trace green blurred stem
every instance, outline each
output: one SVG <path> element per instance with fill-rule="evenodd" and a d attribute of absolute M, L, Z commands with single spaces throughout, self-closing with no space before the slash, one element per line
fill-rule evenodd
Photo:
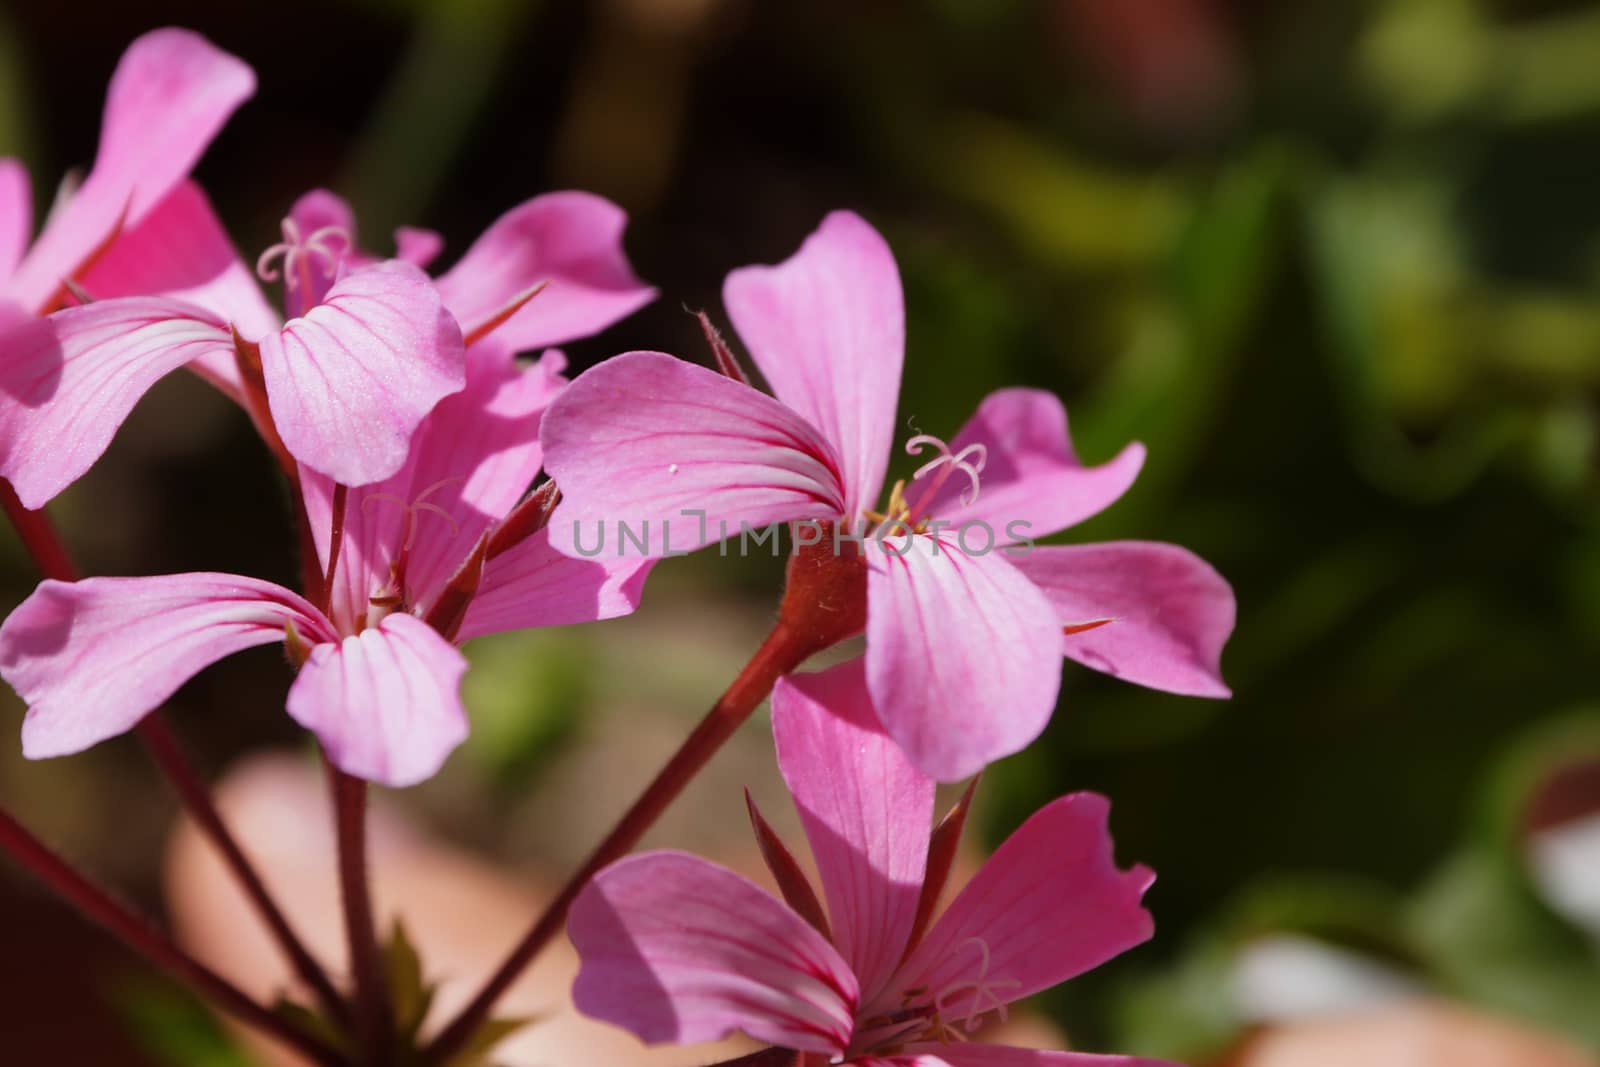
<path fill-rule="evenodd" d="M 330 761 L 327 765 L 334 802 L 341 893 L 355 989 L 356 1033 L 364 1067 L 389 1067 L 394 1061 L 394 1017 L 375 925 L 368 868 L 366 823 L 368 783 L 341 771 Z"/>
<path fill-rule="evenodd" d="M 92 921 L 109 931 L 136 953 L 190 987 L 195 992 L 240 1021 L 282 1041 L 322 1067 L 345 1067 L 345 1060 L 336 1050 L 294 1027 L 178 947 L 174 942 L 75 870 L 4 811 L 0 809 L 0 846 L 26 869 Z"/>
<path fill-rule="evenodd" d="M 334 1020 L 347 1018 L 346 1008 L 326 971 L 309 952 L 266 887 L 261 876 L 223 820 L 201 775 L 188 759 L 175 736 L 157 710 L 149 715 L 136 728 L 136 733 L 169 782 L 191 818 L 223 856 L 225 862 L 271 932 L 294 971 Z M 31 557 L 45 577 L 64 582 L 77 581 L 79 574 L 46 511 L 25 509 L 8 480 L 0 479 L 0 503 Z"/>

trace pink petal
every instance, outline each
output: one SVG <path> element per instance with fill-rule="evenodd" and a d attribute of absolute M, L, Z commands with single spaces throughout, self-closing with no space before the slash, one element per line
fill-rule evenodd
<path fill-rule="evenodd" d="M 27 249 L 33 225 L 30 180 L 26 169 L 17 159 L 0 159 L 0 293 L 5 293 L 5 284 Z"/>
<path fill-rule="evenodd" d="M 542 530 L 486 563 L 479 590 L 470 604 L 458 638 L 463 641 L 479 635 L 519 629 L 578 624 L 631 614 L 637 607 L 652 562 L 601 557 L 595 560 L 573 559 L 550 546 L 548 530 Z"/>
<path fill-rule="evenodd" d="M 341 273 L 344 263 L 357 261 L 355 215 L 347 201 L 326 189 L 314 189 L 300 196 L 291 207 L 289 217 L 303 241 L 311 238 L 317 231 L 330 228 L 342 231 L 344 238 L 330 241 L 327 247 L 348 253 L 349 258 L 342 254 L 333 262 L 313 253 L 302 258 L 303 269 L 292 285 L 289 278 L 283 279 L 286 313 L 292 317 L 301 317 L 322 302 Z"/>
<path fill-rule="evenodd" d="M 842 458 L 848 516 L 874 506 L 887 469 L 904 354 L 904 310 L 899 274 L 893 255 L 883 238 L 858 215 L 842 211 L 830 213 L 794 256 L 779 265 L 747 267 L 730 273 L 724 286 L 724 301 L 735 328 L 778 398 L 818 428 Z"/>
<path fill-rule="evenodd" d="M 795 800 L 820 873 L 835 943 L 859 979 L 864 999 L 870 1000 L 899 963 L 915 920 L 927 858 L 934 801 L 934 782 L 913 769 L 899 745 L 885 734 L 871 706 L 862 660 L 856 659 L 820 673 L 793 675 L 778 682 L 772 697 L 772 714 L 779 766 Z"/>
<path fill-rule="evenodd" d="M 868 568 L 867 676 L 878 717 L 921 772 L 945 783 L 977 774 L 988 763 L 1021 750 L 1041 733 L 1054 708 L 1060 681 L 1060 629 L 1056 613 L 1039 589 L 999 551 L 972 557 L 960 551 L 953 539 L 920 535 L 913 538 L 869 538 L 865 544 Z"/>
<path fill-rule="evenodd" d="M 40 311 L 60 287 L 63 278 L 75 277 L 118 231 L 135 227 L 187 173 L 235 109 L 255 92 L 255 76 L 248 66 L 191 31 L 169 28 L 149 32 L 130 44 L 110 82 L 96 164 L 74 197 L 49 223 L 13 278 L 10 295 L 25 306 Z"/>
<path fill-rule="evenodd" d="M 331 762 L 350 775 L 397 788 L 413 785 L 430 778 L 468 734 L 468 721 L 459 696 L 460 681 L 468 663 L 457 649 L 421 620 L 406 614 L 393 614 L 355 636 L 315 646 L 288 694 L 287 711 L 293 719 L 317 735 Z"/>
<path fill-rule="evenodd" d="M 1018 568 L 1038 585 L 1054 606 L 1057 620 L 1068 626 L 1109 618 L 1109 623 L 1065 636 L 1063 654 L 1085 665 L 1135 683 L 1170 692 L 1207 697 L 1228 697 L 1231 692 L 1221 678 L 1220 655 L 1235 622 L 1235 600 L 1229 584 L 1206 562 L 1185 549 L 1171 544 L 1132 541 L 1074 546 L 1043 546 L 1014 559 Z"/>
<path fill-rule="evenodd" d="M 1070 442 L 1066 411 L 1057 396 L 1041 390 L 1014 388 L 991 393 L 949 446 L 957 454 L 972 444 L 984 445 L 987 455 L 980 477 L 980 491 L 970 506 L 962 504 L 962 495 L 970 491 L 970 480 L 959 471 L 948 477 L 922 511 L 957 526 L 967 522 L 987 522 L 1001 545 L 1043 537 L 1081 522 L 1110 506 L 1134 483 L 1146 456 L 1142 444 L 1129 444 L 1117 457 L 1098 467 L 1083 467 Z M 906 497 L 916 503 L 924 485 L 944 471 L 932 471 L 908 487 Z"/>
<path fill-rule="evenodd" d="M 785 520 L 841 515 L 843 500 L 833 450 L 812 427 L 778 402 L 748 386 L 662 353 L 634 352 L 612 358 L 580 376 L 549 409 L 541 431 L 546 468 L 564 493 L 551 525 L 553 543 L 567 554 L 640 558 L 684 553 L 740 533 L 741 522 L 754 531 Z"/>
<path fill-rule="evenodd" d="M 586 192 L 555 192 L 534 198 L 505 213 L 481 235 L 453 268 L 438 279 L 439 290 L 469 337 L 520 293 L 543 282 L 549 287 L 494 331 L 494 337 L 514 351 L 528 351 L 592 335 L 655 299 L 656 292 L 635 277 L 621 244 L 627 215 L 613 203 Z"/>
<path fill-rule="evenodd" d="M 583 1014 L 623 1027 L 648 1044 L 684 1044 L 719 1039 L 739 1029 L 758 1041 L 826 1055 L 841 1054 L 851 1035 L 858 995 L 856 980 L 836 951 L 804 920 L 764 890 L 728 870 L 684 853 L 661 851 L 626 858 L 601 872 L 574 902 L 568 928 L 582 963 L 572 991 L 575 1004 Z"/>
<path fill-rule="evenodd" d="M 1171 1062 L 1140 1057 L 1034 1050 L 982 1044 L 951 1044 L 928 1048 L 927 1054 L 938 1058 L 927 1063 L 942 1063 L 950 1067 L 1181 1067 Z"/>
<path fill-rule="evenodd" d="M 25 506 L 38 509 L 89 469 L 105 450 L 120 425 L 143 394 L 165 374 L 197 359 L 230 357 L 234 347 L 226 325 L 195 306 L 161 298 L 109 300 L 67 309 L 14 327 L 0 341 L 7 355 L 0 362 L 0 474 L 12 482 Z"/>
<path fill-rule="evenodd" d="M 84 289 L 96 299 L 151 295 L 169 296 L 198 306 L 232 324 L 244 338 L 255 341 L 277 330 L 281 322 L 263 295 L 251 269 L 240 258 L 205 194 L 193 181 L 181 181 L 139 225 L 124 233 L 81 279 Z M 239 396 L 237 363 L 231 348 L 226 352 L 203 356 L 190 366 L 235 399 Z"/>
<path fill-rule="evenodd" d="M 927 989 L 934 998 L 942 994 L 946 1017 L 961 1017 L 975 1009 L 980 1013 L 1002 1003 L 1010 1003 L 1066 981 L 1150 938 L 1154 922 L 1139 901 L 1155 876 L 1142 866 L 1124 872 L 1116 868 L 1108 826 L 1109 802 L 1096 794 L 1080 793 L 1055 800 L 1036 813 L 1000 847 L 950 905 L 907 960 L 879 1002 L 897 1001 L 909 990 Z"/>
<path fill-rule="evenodd" d="M 335 578 L 332 617 L 348 630 L 369 608 L 369 598 L 391 582 L 391 565 L 400 558 L 402 545 L 408 543 L 404 577 L 408 609 L 424 615 L 455 572 L 472 552 L 481 536 L 516 504 L 539 472 L 543 458 L 537 435 L 543 411 L 566 384 L 559 372 L 563 360 L 553 354 L 531 367 L 519 364 L 492 340 L 473 346 L 467 353 L 466 387 L 441 401 L 416 429 L 404 466 L 387 480 L 351 490 L 346 503 L 345 534 Z M 309 470 L 302 476 L 303 496 L 323 567 L 327 565 L 333 481 Z"/>
<path fill-rule="evenodd" d="M 415 227 L 401 226 L 395 232 L 396 258 L 412 263 L 420 268 L 427 268 L 443 249 L 444 244 L 443 237 L 436 231 Z"/>
<path fill-rule="evenodd" d="M 0 673 L 30 707 L 23 728 L 24 753 L 34 759 L 73 754 L 130 729 L 204 667 L 238 650 L 285 640 L 285 626 L 292 622 L 309 641 L 331 637 L 326 621 L 302 597 L 271 583 L 225 574 L 194 573 L 156 577 L 88 579 L 74 583 L 47 580 L 0 625 Z"/>
<path fill-rule="evenodd" d="M 404 465 L 414 430 L 441 399 L 465 387 L 464 353 L 460 331 L 429 280 L 417 267 L 398 261 L 390 261 L 347 274 L 328 292 L 326 301 L 261 341 L 261 359 L 272 415 L 286 447 L 302 464 L 350 487 L 369 484 L 392 476 Z"/>

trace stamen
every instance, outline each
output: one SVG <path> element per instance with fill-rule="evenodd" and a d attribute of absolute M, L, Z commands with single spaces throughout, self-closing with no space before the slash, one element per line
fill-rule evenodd
<path fill-rule="evenodd" d="M 349 231 L 332 225 L 319 228 L 304 237 L 293 218 L 287 217 L 281 221 L 280 227 L 283 240 L 265 249 L 257 259 L 256 274 L 264 282 L 277 281 L 281 276 L 287 289 L 298 289 L 301 285 L 310 286 L 309 264 L 316 261 L 327 274 L 336 274 L 343 256 L 354 247 Z M 281 270 L 275 265 L 281 263 Z"/>
<path fill-rule="evenodd" d="M 913 473 L 913 480 L 921 479 L 925 474 L 940 468 L 946 469 L 925 491 L 920 504 L 930 498 L 953 472 L 960 471 L 967 475 L 970 484 L 962 496 L 962 505 L 970 507 L 977 501 L 980 489 L 980 475 L 986 465 L 988 448 L 980 442 L 970 444 L 953 455 L 948 445 L 942 440 L 927 434 L 918 434 L 907 441 L 905 448 L 908 455 L 920 455 L 924 448 L 931 446 L 940 454 Z"/>
<path fill-rule="evenodd" d="M 971 994 L 966 1016 L 961 1025 L 966 1034 L 973 1034 L 981 1025 L 983 1016 L 994 1011 L 1002 1022 L 1008 1019 L 1007 1003 L 999 995 L 999 991 L 1020 989 L 1020 981 L 1009 979 L 990 979 L 991 953 L 986 941 L 979 937 L 972 937 L 963 942 L 958 949 L 970 944 L 977 946 L 980 957 L 977 977 L 971 980 L 955 982 L 943 989 L 935 998 L 933 1004 L 936 1019 L 942 1018 L 948 1011 L 948 1002 L 958 996 Z"/>

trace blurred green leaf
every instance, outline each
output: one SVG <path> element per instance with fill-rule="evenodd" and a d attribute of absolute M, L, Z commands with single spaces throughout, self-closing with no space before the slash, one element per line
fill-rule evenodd
<path fill-rule="evenodd" d="M 136 1043 L 155 1061 L 175 1067 L 251 1067 L 256 1062 L 240 1048 L 219 1024 L 212 1013 L 181 989 L 153 981 L 138 981 L 124 986 L 117 995 L 118 1007 L 127 1021 Z"/>

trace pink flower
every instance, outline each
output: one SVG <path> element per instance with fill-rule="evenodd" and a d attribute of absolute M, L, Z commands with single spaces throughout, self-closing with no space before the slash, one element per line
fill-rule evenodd
<path fill-rule="evenodd" d="M 941 781 L 956 780 L 1024 747 L 1042 731 L 1057 700 L 1062 655 L 1134 682 L 1177 693 L 1226 697 L 1218 660 L 1235 618 L 1231 589 L 1211 567 L 1179 546 L 1142 542 L 1033 548 L 1031 543 L 1109 507 L 1132 483 L 1144 459 L 1137 443 L 1101 467 L 1083 467 L 1071 447 L 1065 410 L 1054 395 L 1014 388 L 991 394 L 949 445 L 920 432 L 907 443 L 908 453 L 934 452 L 909 485 L 897 482 L 881 512 L 872 510 L 886 475 L 903 357 L 903 309 L 899 275 L 889 247 L 869 225 L 851 213 L 834 213 L 783 265 L 735 270 L 723 290 L 728 312 L 777 399 L 727 377 L 659 353 L 628 353 L 583 374 L 552 408 L 542 430 L 548 469 L 566 495 L 551 527 L 558 547 L 576 555 L 633 553 L 643 524 L 646 556 L 688 551 L 770 523 L 813 519 L 865 536 L 858 548 L 867 565 L 866 680 L 881 719 L 921 771 Z"/>
<path fill-rule="evenodd" d="M 247 647 L 283 641 L 304 663 L 288 694 L 287 712 L 317 735 L 332 761 L 349 774 L 394 786 L 411 785 L 432 775 L 469 730 L 457 688 L 467 663 L 454 644 L 478 635 L 519 628 L 562 625 L 619 616 L 634 610 L 647 568 L 636 561 L 578 561 L 553 551 L 543 530 L 521 538 L 508 518 L 542 465 L 537 424 L 550 401 L 565 386 L 559 354 L 551 353 L 535 366 L 523 368 L 493 338 L 469 350 L 465 389 L 441 402 L 418 428 L 402 468 L 385 482 L 350 490 L 328 613 L 286 588 L 246 577 L 207 573 L 43 583 L 0 627 L 0 672 L 30 707 L 23 725 L 24 754 L 34 759 L 74 753 L 128 730 L 203 667 Z M 324 568 L 328 561 L 332 481 L 307 471 L 302 490 Z"/>
<path fill-rule="evenodd" d="M 0 160 L 0 301 L 29 316 L 43 313 L 64 300 L 63 279 L 79 279 L 122 235 L 137 229 L 153 212 L 158 212 L 235 109 L 255 92 L 255 76 L 248 66 L 191 31 L 171 28 L 149 32 L 132 43 L 120 61 L 109 85 L 97 159 L 85 180 L 56 207 L 31 250 L 27 248 L 32 219 L 27 174 L 15 160 Z"/>
<path fill-rule="evenodd" d="M 796 802 L 820 877 L 826 912 L 782 845 L 776 864 L 788 903 L 726 869 L 684 853 L 661 851 L 630 857 L 601 872 L 573 905 L 569 929 L 582 961 L 573 996 L 581 1012 L 627 1029 L 647 1043 L 695 1043 L 742 1031 L 756 1040 L 864 1067 L 1154 1067 L 1154 1061 L 967 1044 L 968 1038 L 1011 1003 L 1072 978 L 1150 938 L 1154 924 L 1139 900 L 1154 878 L 1144 867 L 1121 872 L 1114 864 L 1105 799 L 1088 793 L 1063 797 L 1040 810 L 1006 841 L 937 919 L 929 922 L 949 868 L 952 840 L 944 834 L 929 858 L 935 783 L 914 768 L 876 720 L 859 660 L 826 671 L 779 681 L 772 705 L 779 766 Z M 751 808 L 764 839 L 771 832 Z"/>
<path fill-rule="evenodd" d="M 486 231 L 455 267 L 433 282 L 412 259 L 425 263 L 439 248 L 437 236 L 413 229 L 400 232 L 401 259 L 381 261 L 356 249 L 350 209 L 333 195 L 319 191 L 301 197 L 283 223 L 284 241 L 265 252 L 257 265 L 263 278 L 283 281 L 289 323 L 279 325 L 198 189 L 185 183 L 138 229 L 118 242 L 82 279 L 82 288 L 98 300 L 13 329 L 4 341 L 11 354 L 0 367 L 0 468 L 28 507 L 40 507 L 93 465 L 143 393 L 174 368 L 189 366 L 238 400 L 245 398 L 237 362 L 238 337 L 255 345 L 274 429 L 296 461 L 345 485 L 368 485 L 391 477 L 405 461 L 407 445 L 420 422 L 439 400 L 463 388 L 463 344 L 488 336 L 516 352 L 591 334 L 653 299 L 654 291 L 635 278 L 620 247 L 624 213 L 603 199 L 582 193 L 549 193 L 510 211 Z"/>

